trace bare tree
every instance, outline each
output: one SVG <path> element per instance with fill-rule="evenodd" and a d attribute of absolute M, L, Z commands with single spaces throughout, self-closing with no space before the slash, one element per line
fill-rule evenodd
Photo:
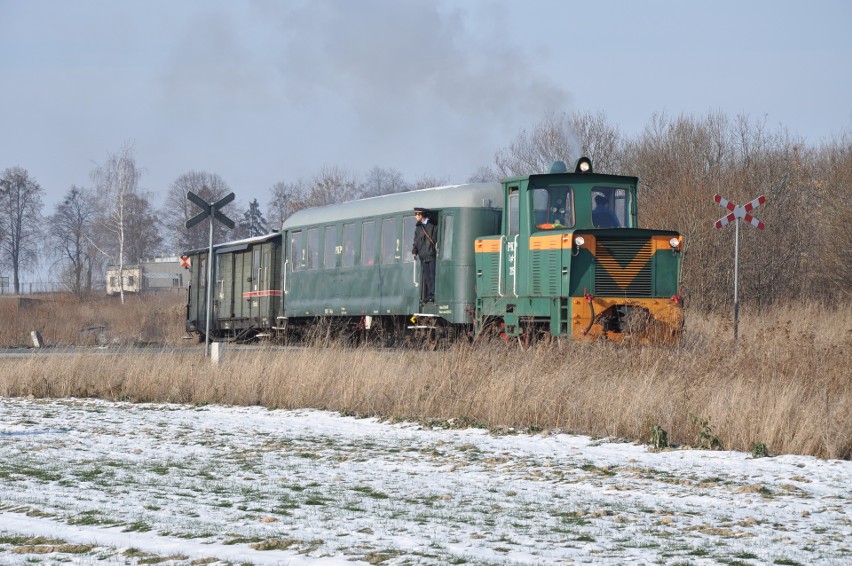
<path fill-rule="evenodd" d="M 360 197 L 360 193 L 357 181 L 354 175 L 344 169 L 326 166 L 312 180 L 309 186 L 306 201 L 307 206 L 312 207 L 350 201 Z"/>
<path fill-rule="evenodd" d="M 126 248 L 131 200 L 136 194 L 141 173 L 137 167 L 131 145 L 126 145 L 118 153 L 109 155 L 106 164 L 99 166 L 92 172 L 92 178 L 95 183 L 98 201 L 100 207 L 98 223 L 101 235 L 99 248 L 118 268 L 118 277 L 121 301 L 124 304 L 124 269 L 126 258 Z"/>
<path fill-rule="evenodd" d="M 848 228 L 852 223 L 852 132 L 847 132 L 822 145 L 819 151 L 817 159 L 812 170 L 818 172 L 820 176 L 807 193 L 812 206 L 802 215 L 814 218 L 816 226 L 812 236 L 816 242 L 810 273 L 819 274 L 818 288 L 838 303 L 849 300 L 852 296 L 852 263 L 849 259 L 849 254 L 843 251 Z"/>
<path fill-rule="evenodd" d="M 450 180 L 446 177 L 440 177 L 429 175 L 422 175 L 413 185 L 412 190 L 416 190 L 447 185 Z"/>
<path fill-rule="evenodd" d="M 150 204 L 149 196 L 141 193 L 128 195 L 126 206 L 127 213 L 126 218 L 126 233 L 133 236 L 125 243 L 125 257 L 133 263 L 142 258 L 150 257 L 160 252 L 163 241 L 161 234 L 159 218 Z"/>
<path fill-rule="evenodd" d="M 0 235 L 4 235 L 0 242 L 0 259 L 12 267 L 14 292 L 20 294 L 20 272 L 36 264 L 38 259 L 38 250 L 42 204 L 41 196 L 44 191 L 25 169 L 18 167 L 13 167 L 5 170 L 0 181 Z"/>
<path fill-rule="evenodd" d="M 209 238 L 209 225 L 203 222 L 190 229 L 185 228 L 186 222 L 202 210 L 187 200 L 186 195 L 189 190 L 208 202 L 216 202 L 232 191 L 227 183 L 217 174 L 200 171 L 189 171 L 176 179 L 169 188 L 161 214 L 163 227 L 170 244 L 180 251 L 207 247 Z M 214 241 L 224 241 L 228 236 L 228 228 L 218 222 L 214 222 Z M 236 203 L 232 202 L 224 207 L 223 214 L 233 218 L 237 211 Z"/>
<path fill-rule="evenodd" d="M 466 181 L 470 183 L 475 183 L 496 182 L 500 180 L 500 174 L 489 166 L 483 165 L 478 168 Z"/>
<path fill-rule="evenodd" d="M 70 290 L 82 299 L 85 293 L 91 290 L 95 251 L 91 244 L 92 230 L 97 211 L 93 195 L 88 190 L 72 186 L 61 203 L 57 205 L 49 223 L 50 236 L 60 257 L 58 264 L 65 266 L 64 273 L 67 277 Z"/>
<path fill-rule="evenodd" d="M 369 197 L 404 192 L 410 190 L 410 186 L 406 183 L 402 173 L 395 169 L 391 168 L 383 168 L 375 166 L 368 172 L 364 181 L 361 186 L 361 197 Z"/>
<path fill-rule="evenodd" d="M 546 117 L 530 131 L 522 130 L 507 147 L 498 151 L 495 156 L 495 163 L 501 177 L 507 177 L 546 172 L 555 160 L 568 161 L 579 153 L 580 145 L 577 135 L 567 114 L 551 114 Z"/>
<path fill-rule="evenodd" d="M 295 212 L 307 206 L 306 201 L 307 188 L 304 182 L 300 180 L 294 183 L 279 182 L 274 185 L 271 190 L 273 196 L 268 206 L 268 210 L 267 214 L 273 227 L 280 229 L 284 221 Z"/>

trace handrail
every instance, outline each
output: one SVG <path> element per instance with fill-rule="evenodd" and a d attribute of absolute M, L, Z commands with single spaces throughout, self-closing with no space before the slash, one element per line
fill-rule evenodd
<path fill-rule="evenodd" d="M 499 241 L 498 264 L 497 263 L 498 271 L 498 283 L 497 290 L 498 296 L 503 297 L 502 288 L 502 278 L 503 266 L 502 262 L 503 254 L 503 242 L 505 238 L 504 236 L 501 236 Z"/>
<path fill-rule="evenodd" d="M 282 288 L 285 295 L 288 293 L 287 282 L 288 284 L 287 271 L 287 267 L 289 263 L 289 259 L 288 259 L 284 261 L 283 270 L 283 275 Z"/>
<path fill-rule="evenodd" d="M 515 298 L 519 297 L 518 296 L 517 291 L 517 276 L 518 268 L 517 270 L 518 260 L 518 239 L 519 235 L 516 233 L 514 241 L 514 257 L 513 284 L 513 293 Z"/>
<path fill-rule="evenodd" d="M 413 283 L 415 287 L 419 287 L 419 284 L 417 280 L 417 272 L 416 268 L 417 264 L 417 261 L 412 261 L 413 275 Z"/>

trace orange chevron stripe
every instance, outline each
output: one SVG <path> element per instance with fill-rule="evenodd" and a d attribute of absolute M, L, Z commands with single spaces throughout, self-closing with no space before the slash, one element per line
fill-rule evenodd
<path fill-rule="evenodd" d="M 623 266 L 614 258 L 609 250 L 604 246 L 599 246 L 600 253 L 596 254 L 597 262 L 604 268 L 614 281 L 620 288 L 625 289 L 630 285 L 637 275 L 649 262 L 653 252 L 652 242 L 648 241 L 643 246 L 631 262 L 627 265 Z"/>

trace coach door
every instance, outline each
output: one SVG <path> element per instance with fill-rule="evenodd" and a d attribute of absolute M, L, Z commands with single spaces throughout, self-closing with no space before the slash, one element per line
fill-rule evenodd
<path fill-rule="evenodd" d="M 233 270 L 234 266 L 233 261 L 233 254 L 222 254 L 216 253 L 216 259 L 215 272 L 216 286 L 214 289 L 215 299 L 213 305 L 214 309 L 213 320 L 217 320 L 231 318 L 233 310 L 233 287 L 234 283 Z"/>
<path fill-rule="evenodd" d="M 419 264 L 412 254 L 413 243 L 416 221 L 412 213 L 403 217 L 402 230 L 402 260 L 405 301 L 410 311 L 415 312 L 419 307 L 419 300 L 421 289 Z"/>

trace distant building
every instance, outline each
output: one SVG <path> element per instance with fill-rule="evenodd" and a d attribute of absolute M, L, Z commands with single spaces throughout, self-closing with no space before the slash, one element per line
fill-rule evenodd
<path fill-rule="evenodd" d="M 124 266 L 124 293 L 144 293 L 188 288 L 189 281 L 188 270 L 180 266 L 180 258 L 176 256 L 149 258 L 140 259 L 138 263 Z M 111 265 L 107 267 L 106 294 L 111 295 L 119 294 L 121 291 L 118 278 L 119 266 Z"/>

